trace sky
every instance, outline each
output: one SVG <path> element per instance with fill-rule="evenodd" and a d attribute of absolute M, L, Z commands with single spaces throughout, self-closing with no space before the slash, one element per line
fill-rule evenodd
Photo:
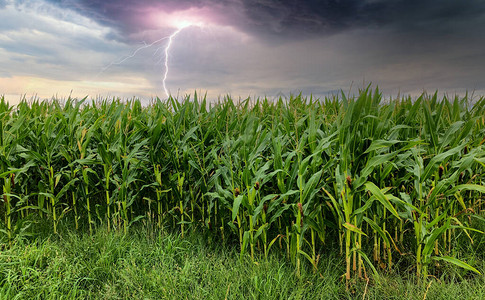
<path fill-rule="evenodd" d="M 163 83 L 166 72 L 165 86 L 168 93 L 179 98 L 192 93 L 206 94 L 209 99 L 217 99 L 229 95 L 234 99 L 265 97 L 271 98 L 301 93 L 318 97 L 345 92 L 355 92 L 369 84 L 391 97 L 402 95 L 418 95 L 424 91 L 451 95 L 469 93 L 485 96 L 485 0 L 247 0 L 146 0 L 0 0 L 0 94 L 13 104 L 23 98 L 65 98 L 69 96 L 80 98 L 133 97 L 147 101 L 156 97 L 167 99 Z M 177 33 L 172 39 L 166 58 L 165 53 L 172 34 Z"/>

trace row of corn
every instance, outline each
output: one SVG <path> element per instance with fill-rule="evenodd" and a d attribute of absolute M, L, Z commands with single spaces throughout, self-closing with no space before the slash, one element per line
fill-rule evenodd
<path fill-rule="evenodd" d="M 102 100 L 24 101 L 14 107 L 0 98 L 0 180 L 2 187 L 0 206 L 0 239 L 11 244 L 29 222 L 41 220 L 51 223 L 54 234 L 60 222 L 92 232 L 102 225 L 111 230 L 128 231 L 132 224 L 140 222 L 180 230 L 182 237 L 188 230 L 205 230 L 225 240 L 238 241 L 241 255 L 255 259 L 272 251 L 283 251 L 293 263 L 298 274 L 303 263 L 317 267 L 320 256 L 330 251 L 340 251 L 346 266 L 345 278 L 362 277 L 378 266 L 392 270 L 394 261 L 405 255 L 412 257 L 417 278 L 426 278 L 433 263 L 443 261 L 477 272 L 473 266 L 457 258 L 460 254 L 452 250 L 463 234 L 471 241 L 481 232 L 475 226 L 484 220 L 481 211 L 485 197 L 485 99 L 451 98 L 438 99 L 437 94 L 383 101 L 379 92 L 366 88 L 353 98 L 340 95 L 319 100 L 294 96 L 289 99 L 232 101 L 228 98 L 214 104 L 194 96 L 180 101 L 170 98 L 166 101 L 156 100 L 144 107 L 139 101 Z"/>

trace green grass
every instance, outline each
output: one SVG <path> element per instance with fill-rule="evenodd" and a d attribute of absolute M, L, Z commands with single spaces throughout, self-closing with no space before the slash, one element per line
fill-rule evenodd
<path fill-rule="evenodd" d="M 295 278 L 293 267 L 283 259 L 276 257 L 255 264 L 248 260 L 239 261 L 237 251 L 195 234 L 183 239 L 176 233 L 153 233 L 151 237 L 146 237 L 146 231 L 140 230 L 128 236 L 99 230 L 92 236 L 67 232 L 57 236 L 43 237 L 31 242 L 19 243 L 10 249 L 3 251 L 0 256 L 0 295 L 5 299 L 63 298 L 140 299 L 225 299 L 239 299 L 243 296 L 258 299 L 274 299 L 301 298 L 306 295 L 327 292 L 335 297 L 339 294 L 338 273 L 334 273 L 336 260 L 329 258 L 327 271 L 323 272 L 324 280 L 312 272 L 304 273 L 300 279 Z"/>
<path fill-rule="evenodd" d="M 13 246 L 0 252 L 0 299 L 244 299 L 363 299 L 414 299 L 423 299 L 425 292 L 427 299 L 483 299 L 485 295 L 485 278 L 479 275 L 461 279 L 462 270 L 451 267 L 446 280 L 438 278 L 430 280 L 428 286 L 415 285 L 416 279 L 412 273 L 381 272 L 380 281 L 355 281 L 347 291 L 344 278 L 345 265 L 335 252 L 323 253 L 316 273 L 310 264 L 304 264 L 299 278 L 294 268 L 285 256 L 271 255 L 266 259 L 260 256 L 254 263 L 249 259 L 239 260 L 236 248 L 212 239 L 210 235 L 193 232 L 182 239 L 178 233 L 170 233 L 149 229 L 145 226 L 138 226 L 128 235 L 113 232 L 108 233 L 106 228 L 99 228 L 93 236 L 61 228 L 59 235 L 53 235 L 44 230 L 34 238 L 18 239 Z M 485 269 L 485 262 L 481 260 L 476 263 L 481 271 Z"/>

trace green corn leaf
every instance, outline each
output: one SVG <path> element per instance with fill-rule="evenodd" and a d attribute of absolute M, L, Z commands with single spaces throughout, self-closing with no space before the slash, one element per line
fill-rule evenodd
<path fill-rule="evenodd" d="M 356 252 L 361 255 L 361 256 L 366 262 L 369 266 L 373 272 L 375 277 L 375 278 L 378 283 L 380 278 L 379 274 L 367 255 L 363 252 L 362 251 L 352 247 L 351 252 Z"/>
<path fill-rule="evenodd" d="M 267 252 L 268 251 L 269 252 L 274 243 L 279 239 L 283 238 L 285 237 L 281 234 L 279 234 L 269 243 L 268 248 Z"/>
<path fill-rule="evenodd" d="M 355 216 L 365 213 L 372 205 L 372 204 L 376 198 L 373 196 L 366 200 L 364 205 L 357 209 L 353 211 L 351 215 L 352 217 Z"/>
<path fill-rule="evenodd" d="M 289 204 L 283 204 L 283 205 L 279 207 L 276 211 L 271 217 L 269 223 L 270 224 L 271 224 L 277 220 L 282 214 L 284 212 L 290 208 L 292 206 Z"/>
<path fill-rule="evenodd" d="M 306 202 L 311 199 L 308 199 L 310 194 L 314 191 L 319 181 L 322 174 L 323 170 L 321 170 L 316 173 L 312 175 L 312 176 L 304 186 L 302 203 L 306 203 Z"/>
<path fill-rule="evenodd" d="M 267 223 L 263 224 L 263 225 L 259 227 L 254 236 L 253 239 L 256 240 L 269 225 L 270 224 Z"/>
<path fill-rule="evenodd" d="M 343 226 L 347 229 L 354 232 L 361 234 L 365 236 L 367 236 L 363 231 L 354 225 L 347 222 L 345 223 L 343 223 L 342 226 Z"/>
<path fill-rule="evenodd" d="M 482 193 L 485 193 L 485 186 L 476 184 L 461 184 L 463 185 L 458 185 L 453 188 L 450 193 L 454 193 L 458 191 L 466 190 L 475 191 Z"/>
<path fill-rule="evenodd" d="M 21 169 L 11 169 L 11 170 L 4 172 L 0 174 L 0 178 L 5 178 L 6 176 L 11 174 L 14 173 L 21 171 L 23 170 Z"/>
<path fill-rule="evenodd" d="M 434 242 L 449 228 L 450 224 L 450 219 L 448 219 L 446 223 L 442 226 L 431 231 L 431 235 L 427 238 L 425 245 L 422 251 L 422 253 L 423 261 L 427 262 L 427 258 L 431 255 L 434 245 Z"/>
<path fill-rule="evenodd" d="M 448 262 L 456 265 L 464 269 L 475 272 L 476 273 L 481 275 L 481 274 L 477 269 L 462 261 L 458 259 L 452 257 L 446 256 L 432 256 L 432 259 L 435 260 L 439 260 Z"/>
<path fill-rule="evenodd" d="M 367 182 L 365 185 L 367 191 L 370 191 L 372 195 L 374 195 L 378 201 L 380 201 L 386 209 L 392 213 L 396 218 L 400 219 L 400 218 L 396 210 L 392 205 L 389 200 L 389 199 L 375 184 L 371 182 Z"/>
<path fill-rule="evenodd" d="M 330 199 L 333 206 L 333 211 L 336 212 L 339 217 L 340 220 L 343 220 L 344 217 L 343 214 L 341 207 L 334 197 L 333 197 L 323 186 L 322 189 L 327 195 Z"/>
<path fill-rule="evenodd" d="M 451 156 L 458 154 L 463 149 L 465 145 L 460 145 L 458 146 L 453 148 L 445 152 L 439 154 L 433 157 L 427 165 L 425 169 L 421 178 L 421 182 L 423 182 L 431 176 L 437 169 L 439 164 L 440 164 Z"/>
<path fill-rule="evenodd" d="M 243 199 L 243 195 L 238 195 L 234 200 L 232 211 L 232 221 L 234 221 L 235 220 L 237 215 L 239 211 L 240 206 Z"/>
<path fill-rule="evenodd" d="M 378 233 L 381 238 L 383 238 L 387 245 L 390 245 L 389 240 L 387 236 L 380 226 L 371 219 L 364 216 L 363 218 L 372 228 L 374 230 Z"/>
<path fill-rule="evenodd" d="M 242 259 L 248 244 L 250 241 L 250 233 L 249 231 L 245 231 L 243 235 L 243 241 L 240 255 L 240 259 Z"/>
<path fill-rule="evenodd" d="M 304 256 L 310 263 L 314 264 L 314 260 L 310 257 L 310 255 L 303 251 L 299 249 L 298 252 L 298 254 L 300 254 Z"/>
<path fill-rule="evenodd" d="M 263 197 L 254 211 L 253 216 L 255 219 L 260 214 L 264 206 L 264 203 L 270 200 L 274 199 L 279 195 L 275 194 L 271 194 L 269 195 L 265 195 L 267 196 Z"/>

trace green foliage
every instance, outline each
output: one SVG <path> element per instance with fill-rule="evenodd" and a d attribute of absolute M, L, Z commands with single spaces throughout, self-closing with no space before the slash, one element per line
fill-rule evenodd
<path fill-rule="evenodd" d="M 344 257 L 347 282 L 354 276 L 365 278 L 367 274 L 364 262 L 373 270 L 378 266 L 392 270 L 395 260 L 410 254 L 414 259 L 417 277 L 426 279 L 435 262 L 451 263 L 473 271 L 474 267 L 458 259 L 459 253 L 453 252 L 459 234 L 464 233 L 473 241 L 471 217 L 483 221 L 485 150 L 485 98 L 472 103 L 468 98 L 442 99 L 424 94 L 415 100 L 409 98 L 397 99 L 383 103 L 379 91 L 366 88 L 356 98 L 332 97 L 318 101 L 297 96 L 287 100 L 249 99 L 236 103 L 228 98 L 216 103 L 196 98 L 156 100 L 144 108 L 137 99 L 124 102 L 116 99 L 96 101 L 69 99 L 65 101 L 24 101 L 13 107 L 0 98 L 0 179 L 2 184 L 0 238 L 10 245 L 34 216 L 50 222 L 53 234 L 64 220 L 93 234 L 100 225 L 126 234 L 134 223 L 144 222 L 180 230 L 181 235 L 204 228 L 223 241 L 239 243 L 240 259 L 249 255 L 254 261 L 260 252 L 267 258 L 270 251 L 284 251 L 300 275 L 301 257 L 317 269 L 320 256 L 337 244 Z"/>

